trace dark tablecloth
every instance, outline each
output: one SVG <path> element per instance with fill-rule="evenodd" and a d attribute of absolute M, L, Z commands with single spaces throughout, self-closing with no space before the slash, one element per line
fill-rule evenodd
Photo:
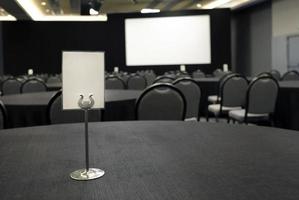
<path fill-rule="evenodd" d="M 28 93 L 2 96 L 0 99 L 2 100 L 6 107 L 8 112 L 8 128 L 42 125 L 47 125 L 47 107 L 48 103 L 51 98 L 56 92 L 41 92 L 39 93 Z M 105 106 L 104 115 L 102 119 L 104 121 L 114 121 L 135 120 L 135 102 L 138 97 L 141 93 L 141 91 L 135 90 L 105 90 Z"/>
<path fill-rule="evenodd" d="M 90 166 L 104 169 L 107 173 L 101 179 L 85 182 L 74 181 L 69 178 L 69 173 L 84 166 L 84 145 L 83 124 L 61 125 L 14 129 L 0 131 L 0 200 L 28 199 L 33 200 L 80 200 L 97 200 L 101 199 L 110 200 L 230 200 L 299 200 L 299 136 L 298 132 L 279 129 L 252 126 L 217 124 L 189 122 L 106 122 L 106 123 L 90 123 Z"/>

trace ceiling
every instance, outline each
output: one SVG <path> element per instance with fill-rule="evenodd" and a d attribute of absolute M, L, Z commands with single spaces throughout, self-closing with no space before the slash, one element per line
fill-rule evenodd
<path fill-rule="evenodd" d="M 25 11 L 22 4 L 24 2 L 31 2 L 31 4 L 35 6 L 38 11 L 40 16 L 77 16 L 86 15 L 83 9 L 87 8 L 90 9 L 90 1 L 95 1 L 99 9 L 99 14 L 123 13 L 136 12 L 140 12 L 143 8 L 158 9 L 162 11 L 173 11 L 201 9 L 210 8 L 214 8 L 210 3 L 218 1 L 219 5 L 214 7 L 219 8 L 229 7 L 232 9 L 237 9 L 245 6 L 249 6 L 266 0 L 0 0 L 0 21 L 1 17 L 10 15 L 14 16 L 18 20 L 39 20 L 31 16 L 32 12 Z M 234 4 L 238 6 L 233 7 Z M 210 5 L 213 7 L 208 7 Z M 87 14 L 89 15 L 89 11 Z"/>

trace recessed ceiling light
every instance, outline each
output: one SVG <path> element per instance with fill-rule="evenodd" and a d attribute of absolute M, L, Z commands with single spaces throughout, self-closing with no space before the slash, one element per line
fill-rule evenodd
<path fill-rule="evenodd" d="M 160 9 L 153 9 L 149 8 L 145 8 L 141 10 L 141 13 L 145 14 L 146 13 L 159 13 L 160 11 Z"/>
<path fill-rule="evenodd" d="M 90 8 L 89 13 L 89 14 L 94 16 L 95 15 L 99 15 L 99 12 L 96 10 L 92 8 Z"/>
<path fill-rule="evenodd" d="M 17 20 L 14 16 L 10 15 L 5 15 L 7 16 L 0 16 L 0 21 L 16 21 Z"/>
<path fill-rule="evenodd" d="M 43 6 L 46 6 L 47 4 L 47 3 L 43 1 L 44 2 L 41 2 L 42 7 Z"/>
<path fill-rule="evenodd" d="M 33 0 L 16 0 L 18 3 L 34 21 L 107 21 L 108 19 L 107 15 L 103 14 L 101 14 L 97 16 L 89 16 L 71 15 L 55 15 L 54 11 L 52 14 L 54 15 L 48 15 L 43 12 L 34 2 Z"/>
<path fill-rule="evenodd" d="M 201 8 L 202 6 L 202 4 L 198 3 L 196 4 L 197 8 Z"/>
<path fill-rule="evenodd" d="M 217 7 L 222 6 L 222 5 L 230 2 L 233 0 L 215 0 L 209 3 L 204 5 L 203 8 L 206 9 L 213 9 Z"/>

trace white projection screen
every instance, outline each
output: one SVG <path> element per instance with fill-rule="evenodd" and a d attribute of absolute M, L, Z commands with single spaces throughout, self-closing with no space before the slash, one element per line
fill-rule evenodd
<path fill-rule="evenodd" d="M 125 19 L 126 63 L 127 66 L 158 65 L 170 65 L 193 64 L 211 64 L 211 47 L 210 24 L 210 15 L 193 15 L 191 16 L 159 17 L 147 18 L 131 18 Z"/>

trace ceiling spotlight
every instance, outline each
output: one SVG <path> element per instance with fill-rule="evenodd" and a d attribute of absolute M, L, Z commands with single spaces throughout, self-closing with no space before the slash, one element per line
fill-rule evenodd
<path fill-rule="evenodd" d="M 148 13 L 159 13 L 160 11 L 160 9 L 153 9 L 149 8 L 145 8 L 141 10 L 141 13 L 145 14 Z"/>
<path fill-rule="evenodd" d="M 232 1 L 233 0 L 215 0 L 209 3 L 204 5 L 203 8 L 206 9 L 213 9 L 223 5 Z"/>
<path fill-rule="evenodd" d="M 90 8 L 89 13 L 89 14 L 94 16 L 95 15 L 99 15 L 99 11 L 96 10 L 92 8 Z"/>
<path fill-rule="evenodd" d="M 197 8 L 201 8 L 202 6 L 202 4 L 198 3 L 196 4 Z"/>
<path fill-rule="evenodd" d="M 42 6 L 46 6 L 48 4 L 44 1 L 42 2 L 41 3 Z"/>

